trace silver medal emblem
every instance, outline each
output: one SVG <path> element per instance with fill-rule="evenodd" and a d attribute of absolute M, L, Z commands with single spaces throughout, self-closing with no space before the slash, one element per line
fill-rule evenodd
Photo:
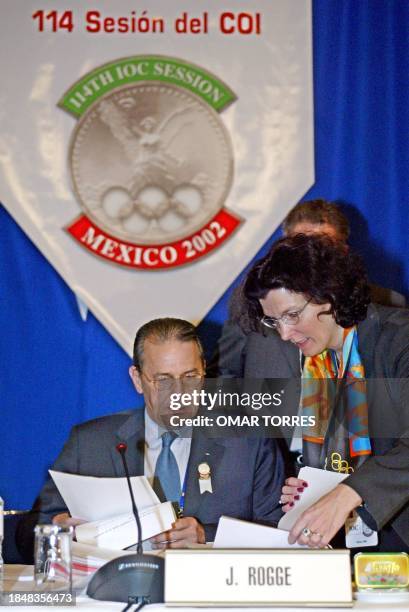
<path fill-rule="evenodd" d="M 231 186 L 233 174 L 233 153 L 229 135 L 217 113 L 200 98 L 186 90 L 170 84 L 144 81 L 117 89 L 104 95 L 80 118 L 72 137 L 69 157 L 74 188 L 85 214 L 110 233 L 126 241 L 142 244 L 163 244 L 185 237 L 199 229 L 214 216 L 223 205 Z"/>

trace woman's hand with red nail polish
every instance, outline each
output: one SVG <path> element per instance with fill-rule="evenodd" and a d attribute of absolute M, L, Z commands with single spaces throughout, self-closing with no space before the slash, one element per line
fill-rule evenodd
<path fill-rule="evenodd" d="M 288 512 L 294 505 L 294 502 L 300 499 L 300 495 L 297 493 L 302 493 L 304 489 L 304 481 L 294 477 L 290 477 L 285 480 L 285 484 L 282 488 L 282 494 L 280 500 L 283 504 L 282 508 L 284 512 Z"/>

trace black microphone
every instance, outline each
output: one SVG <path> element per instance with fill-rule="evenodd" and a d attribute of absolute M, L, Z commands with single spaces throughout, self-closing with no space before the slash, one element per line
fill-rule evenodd
<path fill-rule="evenodd" d="M 133 493 L 125 454 L 127 450 L 127 443 L 121 442 L 115 447 L 121 456 L 130 494 L 132 505 L 132 509 L 138 529 L 138 538 L 136 554 L 122 556 L 110 561 L 97 570 L 89 583 L 87 590 L 87 596 L 99 600 L 126 602 L 128 604 L 127 609 L 133 604 L 140 603 L 138 608 L 147 603 L 164 603 L 164 559 L 158 556 L 150 554 L 143 554 L 142 541 L 142 529 L 139 515 Z"/>
<path fill-rule="evenodd" d="M 125 473 L 130 494 L 132 505 L 132 510 L 134 515 L 138 530 L 138 536 L 137 547 L 136 551 L 138 555 L 143 553 L 142 540 L 142 528 L 141 524 L 138 510 L 135 501 L 132 488 L 127 464 L 125 455 L 127 450 L 127 444 L 123 442 L 117 443 L 116 449 L 120 455 L 122 460 Z"/>

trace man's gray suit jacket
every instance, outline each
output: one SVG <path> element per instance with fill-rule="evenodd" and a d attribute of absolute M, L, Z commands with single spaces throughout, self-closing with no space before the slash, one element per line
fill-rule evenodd
<path fill-rule="evenodd" d="M 277 523 L 282 514 L 279 502 L 284 476 L 283 461 L 275 440 L 243 437 L 231 438 L 209 438 L 199 434 L 193 436 L 187 470 L 184 515 L 197 518 L 204 527 L 207 541 L 213 540 L 219 518 L 223 515 L 273 525 Z M 126 442 L 128 448 L 126 456 L 131 476 L 144 475 L 144 410 L 136 410 L 98 418 L 74 427 L 63 449 L 53 466 L 54 470 L 76 474 L 100 477 L 124 477 L 122 460 L 115 446 L 120 442 Z M 17 543 L 20 551 L 27 562 L 33 558 L 33 528 L 36 523 L 50 522 L 53 516 L 62 512 L 67 512 L 67 508 L 52 480 L 48 479 L 34 505 L 31 513 L 21 523 L 17 532 Z M 198 478 L 198 465 L 205 461 L 210 465 L 213 493 L 200 493 Z"/>

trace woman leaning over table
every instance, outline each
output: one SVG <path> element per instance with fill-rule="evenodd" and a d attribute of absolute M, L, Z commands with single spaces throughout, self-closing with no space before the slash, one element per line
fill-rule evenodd
<path fill-rule="evenodd" d="M 247 355 L 247 359 L 265 369 L 266 350 L 276 357 L 268 362 L 269 377 L 283 376 L 283 363 L 296 363 L 302 380 L 300 398 L 302 414 L 315 416 L 315 427 L 303 428 L 303 465 L 347 473 L 347 478 L 303 513 L 292 528 L 288 541 L 316 547 L 327 546 L 342 527 L 352 511 L 356 512 L 370 529 L 378 531 L 379 550 L 409 550 L 409 311 L 370 304 L 367 280 L 360 258 L 343 245 L 327 238 L 300 234 L 277 242 L 263 259 L 255 263 L 244 282 L 243 295 L 246 325 L 257 331 L 262 327 L 276 330 L 267 336 L 263 355 Z M 305 482 L 292 476 L 286 480 L 281 499 L 284 512 L 290 510 L 301 496 Z M 253 346 L 253 353 L 261 349 Z M 251 376 L 258 376 L 254 368 Z"/>

